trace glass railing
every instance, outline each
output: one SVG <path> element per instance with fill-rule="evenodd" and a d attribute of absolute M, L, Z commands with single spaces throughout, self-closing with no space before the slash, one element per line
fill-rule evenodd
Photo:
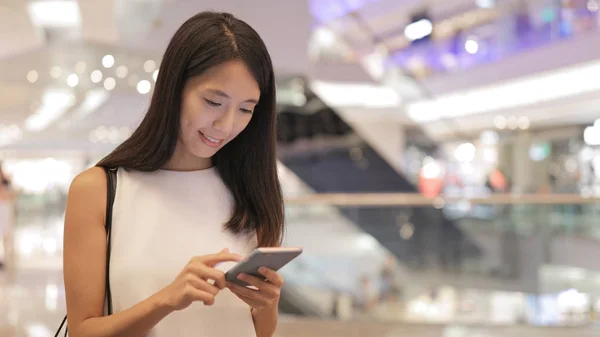
<path fill-rule="evenodd" d="M 482 198 L 430 198 L 409 194 L 319 194 L 288 198 L 286 209 L 288 232 L 286 244 L 305 247 L 305 254 L 300 260 L 284 269 L 285 276 L 309 295 L 317 294 L 324 311 L 341 318 L 412 322 L 549 325 L 554 326 L 592 324 L 600 310 L 600 302 L 594 294 L 600 294 L 600 282 L 595 286 L 588 285 L 591 278 L 600 281 L 600 273 L 586 262 L 581 250 L 569 250 L 573 246 L 584 244 L 588 254 L 600 254 L 600 227 L 593 222 L 600 210 L 599 199 L 585 198 L 578 195 L 498 195 Z M 424 209 L 439 209 L 444 216 L 425 214 Z M 414 217 L 425 217 L 426 221 L 415 227 Z M 553 273 L 541 273 L 551 265 Z M 391 255 L 395 263 L 387 264 Z"/>
<path fill-rule="evenodd" d="M 594 324 L 600 314 L 600 303 L 594 294 L 600 294 L 600 268 L 585 268 L 600 252 L 600 242 L 594 220 L 600 211 L 598 200 L 574 195 L 498 195 L 482 198 L 428 198 L 412 194 L 314 194 L 289 197 L 286 201 L 287 230 L 285 245 L 305 247 L 304 254 L 281 271 L 286 280 L 282 309 L 287 313 L 367 323 L 371 322 L 445 324 L 583 326 Z M 0 295 L 10 305 L 0 309 L 0 323 L 20 316 L 18 323 L 37 322 L 51 327 L 64 311 L 64 293 L 60 279 L 61 239 L 61 211 L 48 211 L 64 199 L 39 197 L 21 200 L 19 216 L 31 219 L 46 219 L 36 224 L 23 220 L 19 221 L 15 241 L 20 264 L 16 276 L 7 278 L 0 273 L 0 284 L 5 290 Z M 423 209 L 435 209 L 441 212 L 437 217 L 424 213 Z M 36 282 L 45 278 L 52 278 L 49 284 Z M 46 306 L 33 306 L 33 300 Z M 44 311 L 44 319 L 36 319 Z"/>
<path fill-rule="evenodd" d="M 578 194 L 527 194 L 511 195 L 507 194 L 468 198 L 450 197 L 427 198 L 417 194 L 389 193 L 391 194 L 325 194 L 298 196 L 287 199 L 288 211 L 288 217 L 302 216 L 306 214 L 326 216 L 331 216 L 331 209 L 359 210 L 377 208 L 384 209 L 397 208 L 400 214 L 403 210 L 424 207 L 433 207 L 441 210 L 448 219 L 484 228 L 510 229 L 522 234 L 530 234 L 538 232 L 543 229 L 556 234 L 573 234 L 600 239 L 600 234 L 596 229 L 595 220 L 600 214 L 600 198 L 582 196 Z"/>

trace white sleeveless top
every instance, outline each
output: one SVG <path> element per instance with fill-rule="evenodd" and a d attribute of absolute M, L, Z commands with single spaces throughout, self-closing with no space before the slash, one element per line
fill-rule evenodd
<path fill-rule="evenodd" d="M 113 312 L 123 311 L 146 299 L 171 283 L 192 257 L 219 252 L 228 247 L 231 252 L 246 255 L 256 247 L 256 238 L 237 237 L 223 230 L 223 224 L 232 216 L 233 198 L 218 174 L 216 167 L 201 171 L 183 172 L 161 170 L 149 173 L 119 169 L 117 176 L 117 188 L 113 212 L 110 278 Z M 221 337 L 255 337 L 255 331 L 249 306 L 225 288 L 217 295 L 214 306 L 205 306 L 201 303 L 194 303 L 185 310 L 172 313 L 153 328 L 147 337 Z M 235 263 L 226 263 L 217 267 L 225 272 Z"/>

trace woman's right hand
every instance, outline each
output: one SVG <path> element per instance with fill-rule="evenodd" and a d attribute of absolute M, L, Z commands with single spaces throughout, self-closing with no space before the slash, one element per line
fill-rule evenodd
<path fill-rule="evenodd" d="M 162 298 L 168 307 L 176 311 L 185 309 L 194 302 L 202 302 L 206 305 L 212 305 L 218 292 L 226 287 L 225 273 L 214 268 L 218 263 L 235 261 L 238 262 L 243 258 L 239 255 L 231 253 L 225 248 L 221 253 L 193 257 L 179 274 L 173 282 L 161 291 Z"/>

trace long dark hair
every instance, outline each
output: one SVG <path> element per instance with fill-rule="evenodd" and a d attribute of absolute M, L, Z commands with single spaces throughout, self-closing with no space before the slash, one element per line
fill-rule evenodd
<path fill-rule="evenodd" d="M 139 126 L 128 139 L 98 163 L 98 166 L 113 168 L 118 167 L 143 171 L 155 171 L 164 166 L 174 153 L 180 130 L 180 107 L 184 85 L 190 78 L 200 75 L 209 69 L 230 60 L 239 60 L 245 63 L 258 83 L 261 95 L 247 128 L 216 153 L 212 159 L 223 181 L 233 195 L 235 205 L 231 219 L 223 226 L 235 234 L 257 234 L 259 246 L 276 246 L 280 244 L 283 236 L 284 211 L 283 200 L 276 167 L 277 123 L 275 96 L 275 81 L 272 63 L 265 44 L 255 30 L 246 23 L 227 13 L 202 12 L 187 20 L 177 31 L 168 45 L 161 64 L 155 88 L 147 114 Z"/>

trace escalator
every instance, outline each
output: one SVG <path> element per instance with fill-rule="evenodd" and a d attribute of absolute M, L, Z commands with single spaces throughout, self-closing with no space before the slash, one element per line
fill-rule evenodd
<path fill-rule="evenodd" d="M 306 297 L 306 293 L 302 291 L 302 289 L 296 286 L 290 285 L 286 285 L 282 290 L 280 297 L 279 308 L 281 312 L 290 315 L 310 317 L 319 317 L 321 318 L 330 317 L 330 315 L 313 301 L 312 301 Z"/>
<path fill-rule="evenodd" d="M 304 105 L 290 105 L 280 104 L 279 123 L 279 160 L 317 193 L 383 193 L 387 192 L 410 193 L 418 193 L 416 186 L 404 176 L 396 171 L 345 122 L 304 85 Z M 480 253 L 479 248 L 450 220 L 440 210 L 430 206 L 420 207 L 360 207 L 339 207 L 340 212 L 366 232 L 370 234 L 401 261 L 415 268 L 434 268 L 438 267 L 456 269 L 466 258 L 476 258 Z M 402 239 L 399 228 L 407 222 L 411 223 L 415 230 L 410 240 Z"/>
<path fill-rule="evenodd" d="M 280 272 L 286 281 L 281 293 L 279 308 L 282 313 L 289 315 L 320 318 L 331 318 L 335 316 L 333 306 L 337 295 L 344 292 L 328 280 L 324 270 L 318 269 L 315 265 L 308 262 L 301 256 L 292 263 L 285 266 Z"/>

